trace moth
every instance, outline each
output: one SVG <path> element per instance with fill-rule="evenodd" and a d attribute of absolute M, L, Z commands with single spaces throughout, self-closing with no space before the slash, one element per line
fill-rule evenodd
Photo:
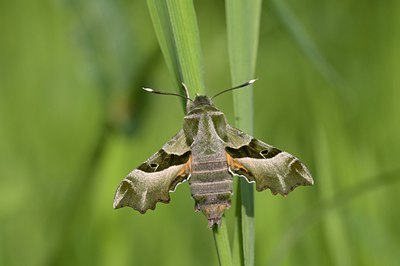
<path fill-rule="evenodd" d="M 147 88 L 143 90 L 159 94 L 169 94 L 180 96 L 186 99 L 186 113 L 184 117 L 183 128 L 157 152 L 146 161 L 127 175 L 120 184 L 116 192 L 113 205 L 115 209 L 128 206 L 144 214 L 148 209 L 154 210 L 158 202 L 168 203 L 170 199 L 169 192 L 173 192 L 180 183 L 188 181 L 195 204 L 195 210 L 203 212 L 207 219 L 210 228 L 220 224 L 221 218 L 225 210 L 230 207 L 233 187 L 233 176 L 237 175 L 245 179 L 250 183 L 255 183 L 258 192 L 269 188 L 273 194 L 286 195 L 296 187 L 302 185 L 313 185 L 313 178 L 305 165 L 292 155 L 252 137 L 229 124 L 224 114 L 211 102 L 214 97 L 224 92 L 252 84 L 256 80 L 251 80 L 243 84 L 221 92 L 211 98 L 204 96 L 198 95 L 192 100 L 185 85 L 183 84 L 187 97 L 178 94 L 161 92 Z"/>

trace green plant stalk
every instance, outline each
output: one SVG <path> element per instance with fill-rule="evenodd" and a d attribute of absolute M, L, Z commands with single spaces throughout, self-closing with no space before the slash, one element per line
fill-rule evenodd
<path fill-rule="evenodd" d="M 180 88 L 183 81 L 187 86 L 191 97 L 197 93 L 205 96 L 206 92 L 203 75 L 201 55 L 200 40 L 195 11 L 192 1 L 182 0 L 146 0 L 158 40 L 168 68 L 173 75 L 175 84 Z"/>
<path fill-rule="evenodd" d="M 147 0 L 147 2 L 157 37 L 167 65 L 174 77 L 174 81 L 178 87 L 183 82 L 187 85 L 189 92 L 192 97 L 196 94 L 206 95 L 205 83 L 203 78 L 201 54 L 199 34 L 193 2 L 186 0 Z M 213 233 L 216 247 L 219 259 L 220 265 L 232 265 L 232 259 L 225 219 L 223 217 L 220 227 L 213 227 Z"/>
<path fill-rule="evenodd" d="M 219 260 L 219 264 L 222 266 L 229 266 L 233 265 L 231 251 L 229 241 L 228 232 L 226 226 L 225 217 L 222 217 L 221 223 L 221 227 L 215 226 L 213 228 L 213 234 L 217 251 Z"/>
<path fill-rule="evenodd" d="M 255 69 L 258 44 L 260 13 L 261 15 L 261 0 L 248 1 L 244 0 L 226 0 L 226 9 L 228 36 L 228 47 L 230 63 L 231 77 L 233 85 L 239 84 L 254 78 Z M 238 187 L 237 194 L 240 200 L 240 204 L 237 204 L 237 218 L 233 248 L 234 263 L 238 265 L 254 265 L 254 205 L 253 186 L 241 178 Z M 253 93 L 251 88 L 235 91 L 234 93 L 235 125 L 247 133 L 252 134 L 253 130 Z"/>

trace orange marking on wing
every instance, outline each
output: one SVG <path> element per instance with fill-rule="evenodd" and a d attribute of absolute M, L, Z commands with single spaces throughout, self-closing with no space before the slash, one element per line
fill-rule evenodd
<path fill-rule="evenodd" d="M 191 154 L 188 160 L 177 174 L 177 176 L 183 176 L 187 173 L 191 173 L 192 169 L 191 165 L 192 163 L 192 157 Z"/>
<path fill-rule="evenodd" d="M 245 167 L 235 160 L 227 153 L 226 154 L 226 155 L 228 166 L 232 169 L 236 170 L 241 169 L 247 172 L 249 171 L 245 168 Z"/>

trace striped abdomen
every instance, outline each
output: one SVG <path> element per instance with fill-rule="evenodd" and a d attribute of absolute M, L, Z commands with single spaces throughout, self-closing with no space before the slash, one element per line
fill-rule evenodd
<path fill-rule="evenodd" d="M 219 224 L 223 213 L 225 209 L 230 207 L 230 197 L 232 193 L 232 189 L 233 179 L 228 170 L 227 162 L 225 156 L 220 157 L 216 159 L 215 153 L 214 156 L 204 156 L 198 159 L 193 158 L 191 176 L 189 182 L 192 194 L 195 201 L 195 207 L 197 211 L 202 211 L 206 216 L 209 222 L 209 226 L 211 227 L 215 224 Z"/>

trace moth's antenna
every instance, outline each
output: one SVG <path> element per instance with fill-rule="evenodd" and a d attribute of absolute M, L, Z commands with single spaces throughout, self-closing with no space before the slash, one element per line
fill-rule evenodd
<path fill-rule="evenodd" d="M 226 92 L 230 91 L 244 87 L 245 87 L 252 84 L 256 81 L 257 81 L 257 79 L 253 79 L 249 81 L 240 85 L 234 87 L 229 89 L 224 90 L 218 93 L 211 98 L 212 99 Z"/>
<path fill-rule="evenodd" d="M 185 96 L 180 94 L 168 92 L 163 92 L 159 91 L 149 88 L 143 87 L 142 89 L 148 92 L 155 93 L 153 94 L 167 95 L 171 95 L 181 97 L 187 100 L 194 101 L 188 97 Z"/>
<path fill-rule="evenodd" d="M 185 92 L 186 98 L 190 98 L 189 92 L 187 87 L 185 83 L 182 82 L 182 86 Z"/>

